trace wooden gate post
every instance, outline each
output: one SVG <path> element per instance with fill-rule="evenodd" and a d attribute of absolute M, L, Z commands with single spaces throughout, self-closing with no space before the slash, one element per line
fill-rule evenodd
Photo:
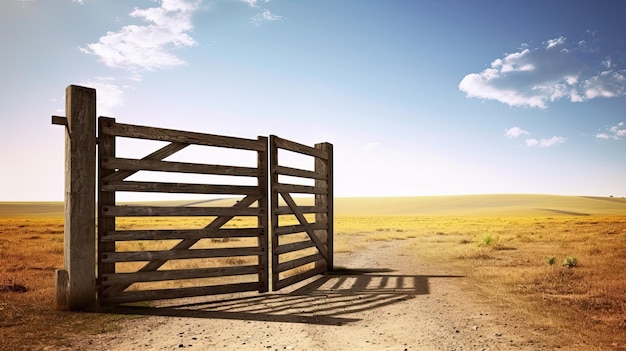
<path fill-rule="evenodd" d="M 96 127 L 96 93 L 95 89 L 71 85 L 66 88 L 66 116 L 64 120 L 53 116 L 53 123 L 58 124 L 64 123 L 66 127 L 65 150 L 65 192 L 64 251 L 64 269 L 56 271 L 56 308 L 63 310 L 93 309 L 96 301 L 95 268 L 96 255 L 95 230 Z"/>
<path fill-rule="evenodd" d="M 327 223 L 326 231 L 318 231 L 320 240 L 326 245 L 327 251 L 327 261 L 326 270 L 331 272 L 334 268 L 334 261 L 333 257 L 334 245 L 334 208 L 333 171 L 333 145 L 327 142 L 323 143 L 315 144 L 315 148 L 326 152 L 327 156 L 326 160 L 315 157 L 315 172 L 325 176 L 325 180 L 315 180 L 315 187 L 324 188 L 327 190 L 327 194 L 315 194 L 315 207 L 327 207 L 326 213 L 316 213 L 316 223 Z"/>

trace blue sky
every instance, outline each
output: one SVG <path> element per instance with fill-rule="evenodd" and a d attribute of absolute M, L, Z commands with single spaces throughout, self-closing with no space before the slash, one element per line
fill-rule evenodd
<path fill-rule="evenodd" d="M 306 144 L 327 141 L 335 146 L 335 196 L 402 196 L 490 193 L 538 193 L 575 195 L 626 196 L 626 1 L 503 1 L 271 0 L 136 0 L 4 0 L 0 6 L 0 165 L 0 201 L 63 200 L 64 129 L 50 124 L 50 115 L 63 115 L 65 87 L 73 83 L 98 89 L 98 114 L 114 117 L 121 122 L 244 137 L 274 134 Z"/>

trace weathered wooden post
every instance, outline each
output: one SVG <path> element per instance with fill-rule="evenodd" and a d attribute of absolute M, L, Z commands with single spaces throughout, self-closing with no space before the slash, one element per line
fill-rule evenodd
<path fill-rule="evenodd" d="M 96 164 L 96 93 L 95 89 L 71 85 L 66 88 L 66 118 L 52 116 L 52 124 L 64 124 L 66 128 L 65 149 L 65 201 L 64 244 L 64 269 L 56 271 L 56 308 L 64 310 L 90 309 L 95 307 L 96 298 L 95 271 L 96 252 L 95 237 L 95 194 Z"/>
<path fill-rule="evenodd" d="M 333 204 L 334 200 L 333 187 L 333 145 L 327 142 L 323 143 L 315 144 L 315 148 L 324 151 L 327 156 L 326 160 L 316 157 L 315 160 L 315 172 L 324 175 L 325 180 L 315 179 L 315 188 L 326 188 L 327 194 L 315 194 L 315 207 L 327 207 L 326 213 L 316 213 L 316 223 L 327 223 L 327 229 L 316 233 L 322 242 L 326 245 L 327 251 L 327 271 L 332 271 L 334 267 L 333 253 L 334 249 L 334 209 Z"/>

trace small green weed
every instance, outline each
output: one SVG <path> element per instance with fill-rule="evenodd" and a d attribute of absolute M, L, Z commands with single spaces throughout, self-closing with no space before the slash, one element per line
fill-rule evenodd
<path fill-rule="evenodd" d="M 493 244 L 495 240 L 495 238 L 490 234 L 486 234 L 488 235 L 484 235 L 479 241 L 478 245 L 481 246 L 489 246 Z"/>
<path fill-rule="evenodd" d="M 562 264 L 564 267 L 571 268 L 576 267 L 578 264 L 577 259 L 574 257 L 568 257 L 566 258 L 565 258 Z"/>
<path fill-rule="evenodd" d="M 550 256 L 552 257 L 548 257 L 547 261 L 548 265 L 552 266 L 553 265 L 554 265 L 556 258 L 555 256 Z"/>

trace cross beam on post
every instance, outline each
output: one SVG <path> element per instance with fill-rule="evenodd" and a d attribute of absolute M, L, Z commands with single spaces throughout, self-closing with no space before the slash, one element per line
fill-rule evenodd
<path fill-rule="evenodd" d="M 66 125 L 65 150 L 65 185 L 64 252 L 64 269 L 56 271 L 56 308 L 62 310 L 91 309 L 95 307 L 96 297 L 96 283 L 95 202 L 96 167 L 96 89 L 71 85 L 66 88 L 66 118 L 52 116 L 52 124 L 62 124 Z"/>

